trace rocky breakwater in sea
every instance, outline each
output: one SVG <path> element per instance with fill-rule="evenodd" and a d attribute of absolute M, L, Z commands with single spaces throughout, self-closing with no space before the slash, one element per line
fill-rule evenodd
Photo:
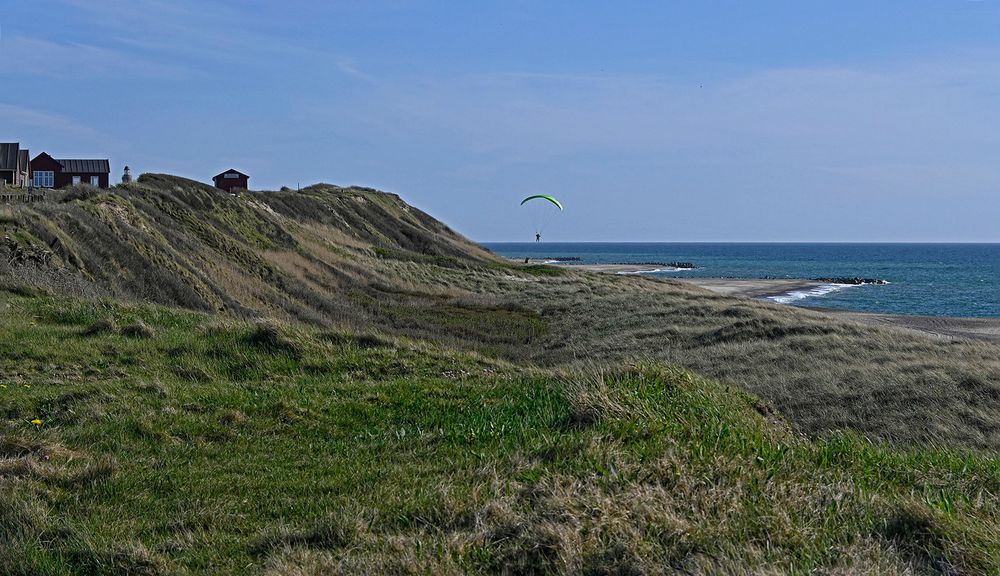
<path fill-rule="evenodd" d="M 885 285 L 890 283 L 887 280 L 874 278 L 850 277 L 825 277 L 821 278 L 814 278 L 813 280 L 817 282 L 821 282 L 833 284 L 856 285 Z"/>

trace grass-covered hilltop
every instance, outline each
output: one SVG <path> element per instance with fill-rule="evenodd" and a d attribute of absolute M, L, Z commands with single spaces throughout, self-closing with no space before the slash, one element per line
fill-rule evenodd
<path fill-rule="evenodd" d="M 939 339 L 851 323 L 815 312 L 717 295 L 679 282 L 507 263 L 394 196 L 368 189 L 319 185 L 295 191 L 230 195 L 192 181 L 164 175 L 148 175 L 107 192 L 79 187 L 40 203 L 0 207 L 0 511 L 0 574 L 382 574 L 674 574 L 1000 574 L 1000 348 L 990 343 Z"/>

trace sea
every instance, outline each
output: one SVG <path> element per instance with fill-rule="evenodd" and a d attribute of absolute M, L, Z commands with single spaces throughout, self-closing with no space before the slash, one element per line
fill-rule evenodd
<path fill-rule="evenodd" d="M 684 270 L 652 272 L 648 275 L 670 278 L 712 277 L 749 279 L 772 278 L 816 279 L 849 277 L 885 280 L 887 284 L 856 285 L 828 282 L 809 290 L 802 290 L 771 297 L 773 301 L 793 305 L 909 315 L 982 317 L 1000 317 L 1000 244 L 836 243 L 553 243 L 544 241 L 527 243 L 485 243 L 497 255 L 518 259 L 528 258 L 580 264 L 692 263 L 696 267 Z"/>

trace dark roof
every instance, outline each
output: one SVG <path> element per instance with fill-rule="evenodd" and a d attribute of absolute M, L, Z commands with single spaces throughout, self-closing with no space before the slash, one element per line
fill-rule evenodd
<path fill-rule="evenodd" d="M 20 149 L 19 152 L 18 161 L 19 167 L 24 168 L 28 168 L 30 164 L 29 153 L 28 149 Z"/>
<path fill-rule="evenodd" d="M 70 173 L 87 173 L 91 174 L 110 173 L 110 164 L 108 159 L 56 159 L 57 162 L 63 166 L 63 172 Z"/>
<path fill-rule="evenodd" d="M 17 170 L 19 150 L 19 143 L 0 143 L 0 170 Z"/>
<path fill-rule="evenodd" d="M 237 170 L 233 169 L 229 169 L 213 177 L 213 180 L 216 179 L 223 177 L 225 174 L 234 173 L 238 174 L 244 177 L 249 178 L 249 176 Z"/>

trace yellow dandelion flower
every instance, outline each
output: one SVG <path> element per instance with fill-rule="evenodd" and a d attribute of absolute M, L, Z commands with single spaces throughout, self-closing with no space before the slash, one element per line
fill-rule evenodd
<path fill-rule="evenodd" d="M 23 387 L 26 388 L 30 388 L 31 386 L 27 384 L 24 384 Z"/>
<path fill-rule="evenodd" d="M 31 423 L 36 426 L 40 426 L 43 424 L 43 420 L 37 418 L 33 420 L 32 419 Z"/>

